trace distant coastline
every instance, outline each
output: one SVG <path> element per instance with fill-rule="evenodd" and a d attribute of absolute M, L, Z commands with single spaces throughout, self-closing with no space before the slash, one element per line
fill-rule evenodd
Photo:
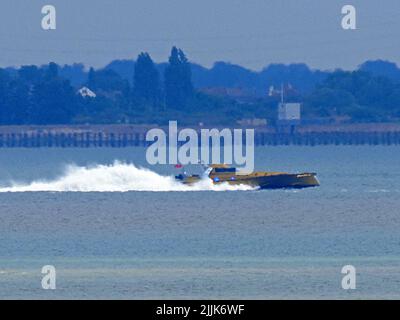
<path fill-rule="evenodd" d="M 305 64 L 271 65 L 257 73 L 226 63 L 216 63 L 212 69 L 206 69 L 190 62 L 184 52 L 173 46 L 167 63 L 161 64 L 154 63 L 148 52 L 143 52 L 134 60 L 114 62 L 105 68 L 97 70 L 91 68 L 87 71 L 83 65 L 61 66 L 51 61 L 48 65 L 0 69 L 0 125 L 61 124 L 142 124 L 155 123 L 161 126 L 172 119 L 192 127 L 201 124 L 217 126 L 227 126 L 242 122 L 263 122 L 273 126 L 277 120 L 279 105 L 283 103 L 299 104 L 302 124 L 375 123 L 389 123 L 400 122 L 400 69 L 395 63 L 379 60 L 366 62 L 353 71 L 334 70 L 330 71 L 312 70 Z"/>
<path fill-rule="evenodd" d="M 167 131 L 167 127 L 159 126 L 152 124 L 145 125 L 111 124 L 109 125 L 37 125 L 15 126 L 0 126 L 0 148 L 30 148 L 53 147 L 61 148 L 86 147 L 114 147 L 119 148 L 123 147 L 146 146 L 146 132 L 155 127 L 160 127 Z M 317 125 L 298 125 L 293 132 L 287 128 L 281 128 L 273 126 L 245 127 L 244 128 L 255 128 L 255 142 L 256 146 L 273 145 L 302 145 L 306 146 L 323 145 L 400 145 L 400 123 L 361 123 L 359 124 Z M 191 127 L 199 131 L 202 127 Z"/>

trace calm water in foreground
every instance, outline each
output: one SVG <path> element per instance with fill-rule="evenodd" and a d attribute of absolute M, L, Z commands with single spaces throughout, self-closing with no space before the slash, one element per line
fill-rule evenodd
<path fill-rule="evenodd" d="M 117 164 L 115 160 L 146 167 L 144 149 L 0 149 L 0 298 L 37 298 L 41 299 L 74 298 L 139 298 L 253 298 L 257 299 L 294 298 L 400 298 L 400 147 L 322 147 L 266 147 L 256 149 L 256 169 L 291 171 L 316 171 L 321 182 L 321 188 L 293 191 L 284 190 L 270 191 L 184 191 L 158 192 L 176 188 L 171 181 L 157 175 L 125 165 Z M 349 263 L 357 268 L 357 289 L 351 292 L 341 289 L 341 268 Z M 57 289 L 52 291 L 41 290 L 41 267 L 50 264 L 57 268 Z M 163 175 L 174 174 L 173 168 L 150 168 Z M 126 186 L 138 186 L 137 190 L 155 190 L 123 192 Z M 65 192 L 81 190 L 87 191 L 92 187 L 101 192 Z M 74 164 L 74 168 L 66 172 L 66 166 Z M 40 192 L 49 189 L 60 192 Z M 110 165 L 99 169 L 98 164 Z"/>

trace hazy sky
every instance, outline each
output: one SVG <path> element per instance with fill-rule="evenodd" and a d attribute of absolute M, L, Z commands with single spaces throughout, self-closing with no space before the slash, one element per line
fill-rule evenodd
<path fill-rule="evenodd" d="M 191 61 L 210 66 L 216 61 L 226 61 L 258 70 L 270 63 L 305 62 L 314 68 L 332 69 L 337 67 L 351 69 L 368 59 L 385 59 L 395 61 L 400 65 L 400 0 L 245 0 L 38 0 L 0 0 L 0 66 L 47 63 L 52 60 L 60 64 L 82 62 L 91 66 L 100 67 L 115 59 L 135 58 L 140 51 L 148 51 L 157 62 L 166 61 L 172 44 L 184 49 Z M 47 4 L 53 4 L 57 10 L 57 31 L 44 31 L 41 27 L 41 7 Z M 357 10 L 357 30 L 343 30 L 341 26 L 341 7 L 346 4 L 353 4 Z"/>

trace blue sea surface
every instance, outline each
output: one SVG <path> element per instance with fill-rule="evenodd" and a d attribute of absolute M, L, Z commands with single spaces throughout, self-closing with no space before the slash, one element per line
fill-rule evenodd
<path fill-rule="evenodd" d="M 256 170 L 300 172 L 317 172 L 321 184 L 319 188 L 298 190 L 159 192 L 152 191 L 113 192 L 0 192 L 0 298 L 5 299 L 157 299 L 299 299 L 303 298 L 322 299 L 328 298 L 341 299 L 400 298 L 400 146 L 333 146 L 299 147 L 256 147 Z M 27 185 L 35 181 L 55 181 L 65 174 L 66 165 L 95 166 L 99 164 L 113 165 L 116 160 L 149 168 L 163 175 L 174 175 L 173 166 L 150 167 L 145 161 L 145 148 L 107 149 L 0 149 L 0 189 L 16 184 Z M 55 265 L 57 273 L 57 290 L 43 290 L 41 268 L 45 265 Z M 353 265 L 357 271 L 357 290 L 342 290 L 343 265 Z"/>

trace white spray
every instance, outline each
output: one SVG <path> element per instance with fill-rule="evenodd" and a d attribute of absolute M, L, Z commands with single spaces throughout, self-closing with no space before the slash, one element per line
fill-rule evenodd
<path fill-rule="evenodd" d="M 117 162 L 111 165 L 99 165 L 88 167 L 68 166 L 65 173 L 60 177 L 53 180 L 40 180 L 25 184 L 17 183 L 13 182 L 7 187 L 0 188 L 0 192 L 103 192 L 118 192 L 141 191 L 163 192 L 172 191 L 221 191 L 252 190 L 252 188 L 244 185 L 234 186 L 227 184 L 214 185 L 210 179 L 206 178 L 193 185 L 184 185 L 170 176 L 164 176 L 145 168 L 139 168 L 132 164 L 128 164 Z"/>

